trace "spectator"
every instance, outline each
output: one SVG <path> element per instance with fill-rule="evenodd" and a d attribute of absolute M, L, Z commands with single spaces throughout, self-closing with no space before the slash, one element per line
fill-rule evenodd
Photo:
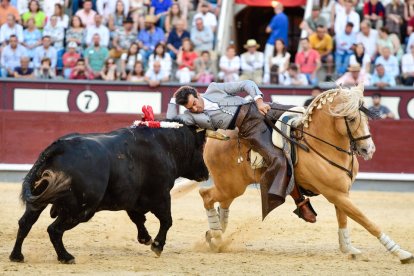
<path fill-rule="evenodd" d="M 386 87 L 394 86 L 396 85 L 395 78 L 391 77 L 388 73 L 386 73 L 383 65 L 379 63 L 375 65 L 375 71 L 371 78 L 371 85 L 375 86 L 381 89 L 385 88 Z"/>
<path fill-rule="evenodd" d="M 91 80 L 93 80 L 95 77 L 93 73 L 86 67 L 86 63 L 84 59 L 82 58 L 81 58 L 77 60 L 76 65 L 72 70 L 70 74 L 70 79 Z"/>
<path fill-rule="evenodd" d="M 34 54 L 33 60 L 33 64 L 35 69 L 39 69 L 40 68 L 42 59 L 46 57 L 50 59 L 51 64 L 51 68 L 54 70 L 56 68 L 57 60 L 57 53 L 56 49 L 52 46 L 51 45 L 51 37 L 46 35 L 42 37 L 42 45 L 36 48 Z"/>
<path fill-rule="evenodd" d="M 327 70 L 327 78 L 331 78 L 333 71 L 333 63 L 334 61 L 332 53 L 333 45 L 332 37 L 327 33 L 326 27 L 320 25 L 316 27 L 316 32 L 309 36 L 310 47 L 318 52 L 320 56 L 322 63 L 326 64 Z"/>
<path fill-rule="evenodd" d="M 27 52 L 24 46 L 20 45 L 18 42 L 17 36 L 12 34 L 9 38 L 9 44 L 5 47 L 3 49 L 1 53 L 1 60 L 0 64 L 2 65 L 1 72 L 1 76 L 7 76 L 12 77 L 14 74 L 14 69 L 20 65 L 20 61 L 21 57 L 27 56 Z"/>
<path fill-rule="evenodd" d="M 81 6 L 83 7 L 84 0 L 71 0 L 71 7 L 72 13 L 70 14 L 74 15 L 80 10 Z M 97 10 L 96 5 L 96 0 L 92 0 L 92 5 L 91 9 L 95 11 Z"/>
<path fill-rule="evenodd" d="M 309 106 L 316 97 L 322 92 L 319 86 L 314 86 L 311 91 L 311 98 L 307 99 L 304 103 L 304 107 L 305 107 Z"/>
<path fill-rule="evenodd" d="M 324 18 L 327 24 L 326 26 L 328 30 L 330 30 L 332 26 L 331 27 L 333 20 L 333 13 L 332 11 L 336 4 L 338 4 L 339 3 L 333 0 L 322 0 L 320 6 L 320 16 Z"/>
<path fill-rule="evenodd" d="M 298 51 L 295 57 L 295 64 L 299 67 L 299 72 L 305 74 L 307 78 L 309 83 L 313 85 L 316 85 L 318 81 L 316 77 L 317 72 L 321 65 L 320 55 L 317 51 L 310 48 L 310 44 L 308 38 L 302 38 L 300 43 L 302 48 L 301 51 Z"/>
<path fill-rule="evenodd" d="M 191 33 L 191 40 L 192 42 L 195 46 L 195 50 L 200 52 L 206 50 L 210 52 L 213 48 L 214 35 L 210 27 L 205 27 L 202 18 L 197 18 L 196 21 L 196 26 L 192 28 Z"/>
<path fill-rule="evenodd" d="M 356 39 L 355 35 L 352 31 L 353 27 L 353 22 L 348 22 L 345 27 L 345 31 L 336 35 L 336 51 L 335 55 L 336 69 L 338 75 L 341 75 L 345 73 L 349 64 L 349 58 L 353 53 L 353 49 L 355 42 L 356 44 Z"/>
<path fill-rule="evenodd" d="M 184 23 L 183 29 L 187 29 L 187 21 L 182 12 L 178 3 L 176 2 L 171 5 L 171 6 L 166 16 L 165 25 L 165 29 L 168 34 L 175 28 L 177 23 L 181 21 L 182 22 Z"/>
<path fill-rule="evenodd" d="M 149 60 L 149 67 L 151 68 L 153 64 L 156 60 L 160 61 L 161 65 L 161 67 L 166 74 L 167 74 L 169 78 L 171 76 L 172 62 L 171 56 L 170 56 L 168 52 L 167 54 L 166 47 L 163 43 L 159 43 L 155 48 L 154 52 L 150 55 Z"/>
<path fill-rule="evenodd" d="M 27 53 L 29 58 L 33 58 L 34 54 L 35 48 L 41 45 L 41 41 L 42 35 L 40 31 L 36 28 L 35 23 L 33 18 L 30 18 L 27 22 L 28 27 L 23 32 L 23 40 L 22 45 L 27 49 Z"/>
<path fill-rule="evenodd" d="M 286 72 L 289 66 L 291 55 L 287 50 L 285 45 L 282 39 L 277 39 L 275 42 L 275 55 L 266 63 L 270 64 L 267 67 L 265 63 L 265 73 L 263 83 L 268 84 L 269 82 L 273 84 L 278 84 L 279 79 L 278 75 Z M 269 71 L 266 71 L 266 68 L 269 68 Z"/>
<path fill-rule="evenodd" d="M 83 9 L 78 10 L 75 15 L 79 16 L 81 20 L 83 25 L 86 27 L 93 26 L 95 23 L 95 16 L 97 13 L 93 10 L 92 9 L 92 1 L 90 0 L 84 0 L 83 3 Z"/>
<path fill-rule="evenodd" d="M 381 105 L 381 99 L 382 97 L 380 93 L 376 93 L 372 95 L 372 99 L 373 105 L 370 107 L 369 108 L 370 111 L 376 113 L 381 119 L 385 119 L 389 118 L 390 119 L 395 119 L 395 115 L 391 112 L 389 108 L 383 105 Z"/>
<path fill-rule="evenodd" d="M 114 12 L 104 17 L 104 22 L 108 22 L 108 26 L 111 33 L 111 38 L 113 35 L 117 30 L 118 29 L 122 27 L 123 25 L 124 20 L 129 16 L 125 14 L 125 5 L 123 1 L 122 0 L 118 0 L 117 2 L 116 0 L 116 8 Z"/>
<path fill-rule="evenodd" d="M 185 26 L 185 21 L 183 20 L 178 20 L 175 25 L 175 27 L 169 34 L 167 41 L 167 48 L 168 46 L 170 56 L 175 60 L 177 56 L 180 48 L 181 48 L 182 44 L 182 40 L 185 38 L 190 38 L 190 33 L 184 28 Z"/>
<path fill-rule="evenodd" d="M 57 17 L 57 22 L 58 26 L 63 27 L 61 28 L 67 29 L 69 25 L 69 19 L 68 15 L 66 15 L 63 7 L 60 3 L 56 3 L 54 6 L 54 10 L 53 15 Z"/>
<path fill-rule="evenodd" d="M 253 39 L 249 39 L 243 47 L 248 51 L 244 53 L 240 56 L 242 73 L 240 77 L 241 80 L 252 80 L 259 85 L 262 83 L 263 76 L 264 56 L 263 52 L 256 51 L 261 46 Z"/>
<path fill-rule="evenodd" d="M 341 77 L 336 81 L 336 84 L 342 86 L 342 85 L 347 86 L 355 86 L 361 83 L 364 83 L 364 85 L 368 85 L 370 84 L 369 75 L 362 72 L 361 73 L 361 68 L 359 64 L 353 64 L 355 65 L 350 65 L 347 72 Z"/>
<path fill-rule="evenodd" d="M 414 1 L 412 0 L 407 0 L 405 1 L 404 10 L 404 20 L 406 21 L 407 25 L 407 35 L 409 35 L 412 33 L 414 26 Z"/>
<path fill-rule="evenodd" d="M 194 3 L 194 1 L 190 0 L 177 0 L 176 2 L 178 3 L 182 12 L 184 18 L 187 19 L 189 16 L 189 11 L 193 11 L 195 6 Z"/>
<path fill-rule="evenodd" d="M 386 7 L 385 12 L 386 18 L 386 22 L 385 26 L 391 33 L 395 33 L 401 40 L 401 27 L 404 22 L 403 20 L 404 16 L 404 4 L 399 0 L 392 0 Z"/>
<path fill-rule="evenodd" d="M 42 30 L 46 23 L 46 17 L 45 13 L 41 10 L 39 3 L 35 0 L 31 0 L 28 5 L 29 10 L 23 14 L 22 15 L 23 26 L 27 27 L 27 20 L 31 18 L 34 18 L 36 27 L 40 30 Z"/>
<path fill-rule="evenodd" d="M 65 32 L 64 33 L 64 28 L 58 25 L 58 20 L 57 16 L 52 16 L 50 20 L 50 24 L 46 25 L 45 29 L 44 27 L 43 35 L 48 36 L 51 38 L 53 47 L 58 51 L 60 51 L 64 49 L 64 44 L 63 44 Z"/>
<path fill-rule="evenodd" d="M 142 62 L 142 57 L 140 53 L 139 52 L 139 48 L 138 44 L 134 42 L 130 46 L 127 52 L 128 53 L 123 53 L 121 56 L 121 79 L 126 79 L 127 75 L 133 70 L 135 65 L 138 61 Z"/>
<path fill-rule="evenodd" d="M 75 67 L 78 60 L 81 56 L 77 51 L 78 46 L 76 42 L 73 41 L 68 43 L 68 49 L 63 55 L 63 62 L 64 68 L 63 73 L 65 78 L 67 79 L 69 78 L 73 68 Z"/>
<path fill-rule="evenodd" d="M 78 51 L 82 51 L 84 43 L 84 40 L 85 30 L 81 20 L 79 16 L 74 15 L 71 19 L 70 27 L 66 32 L 66 41 L 67 45 L 71 42 L 76 42 L 78 46 Z"/>
<path fill-rule="evenodd" d="M 217 75 L 217 71 L 216 64 L 212 61 L 211 56 L 209 51 L 202 51 L 200 57 L 197 58 L 195 62 L 195 79 L 198 83 L 205 84 L 209 84 L 215 80 L 215 76 Z"/>
<path fill-rule="evenodd" d="M 20 22 L 20 15 L 18 10 L 10 4 L 10 0 L 1 0 L 0 7 L 0 26 L 6 23 L 6 21 L 8 17 L 8 15 L 13 15 L 14 17 L 17 22 Z"/>
<path fill-rule="evenodd" d="M 205 2 L 209 4 L 209 10 L 217 16 L 219 15 L 220 10 L 221 6 L 221 2 L 223 2 L 220 0 L 205 0 Z"/>
<path fill-rule="evenodd" d="M 182 43 L 183 43 L 182 47 L 178 54 L 177 59 L 178 70 L 177 70 L 176 74 L 177 80 L 178 78 L 179 83 L 190 83 L 195 74 L 195 60 L 197 59 L 198 55 L 194 50 L 193 45 L 190 39 L 186 38 L 184 38 Z M 165 73 L 168 73 L 165 71 L 164 69 Z"/>
<path fill-rule="evenodd" d="M 365 53 L 365 51 L 364 47 L 362 43 L 357 43 L 354 48 L 354 53 L 350 58 L 349 63 L 350 65 L 354 65 L 359 64 L 363 73 L 368 73 L 370 72 L 371 64 L 371 59 L 369 55 Z"/>
<path fill-rule="evenodd" d="M 15 16 L 13 15 L 8 15 L 7 18 L 7 22 L 1 26 L 0 31 L 0 43 L 4 46 L 7 42 L 8 38 L 12 35 L 16 35 L 17 38 L 19 42 L 23 42 L 24 38 L 23 34 L 23 30 L 22 26 L 16 23 Z"/>
<path fill-rule="evenodd" d="M 41 60 L 40 65 L 40 66 L 35 72 L 35 74 L 36 78 L 41 79 L 52 79 L 56 76 L 54 68 L 51 67 L 52 63 L 50 58 L 46 57 L 45 57 Z"/>
<path fill-rule="evenodd" d="M 20 66 L 16 67 L 14 70 L 14 77 L 16 78 L 20 78 L 29 79 L 34 78 L 34 71 L 33 69 L 29 67 L 30 59 L 29 57 L 22 56 L 20 60 Z"/>
<path fill-rule="evenodd" d="M 281 85 L 290 86 L 303 86 L 308 85 L 308 80 L 306 76 L 298 71 L 298 66 L 295 64 L 291 64 L 289 67 L 288 71 L 283 74 L 279 75 L 279 82 Z"/>
<path fill-rule="evenodd" d="M 283 5 L 279 2 L 275 2 L 277 3 L 274 7 L 275 14 L 272 19 L 270 23 L 266 28 L 266 33 L 271 33 L 266 43 L 264 52 L 265 60 L 269 60 L 272 56 L 274 52 L 275 41 L 278 39 L 282 39 L 285 45 L 288 46 L 288 37 L 289 21 L 287 15 L 283 11 Z M 269 68 L 266 68 L 265 71 L 269 71 Z"/>
<path fill-rule="evenodd" d="M 141 61 L 136 61 L 133 67 L 133 70 L 130 71 L 128 75 L 127 80 L 131 82 L 138 82 L 142 83 L 145 82 L 145 78 L 143 65 Z"/>
<path fill-rule="evenodd" d="M 147 15 L 145 18 L 145 29 L 140 31 L 138 35 L 138 42 L 141 49 L 141 54 L 144 59 L 144 66 L 148 59 L 149 55 L 153 52 L 156 45 L 161 42 L 165 39 L 163 30 L 160 28 L 155 26 L 156 18 L 152 15 Z"/>
<path fill-rule="evenodd" d="M 92 72 L 95 78 L 99 78 L 100 77 L 100 73 L 104 65 L 105 60 L 108 58 L 109 54 L 108 48 L 100 46 L 100 38 L 99 34 L 94 34 L 92 40 L 92 44 L 90 47 L 85 50 L 83 55 L 85 59 L 87 69 Z"/>
<path fill-rule="evenodd" d="M 345 0 L 344 3 L 344 12 L 337 13 L 335 19 L 334 27 L 335 35 L 340 34 L 345 30 L 346 24 L 349 22 L 353 23 L 354 29 L 353 27 L 353 32 L 355 33 L 359 32 L 360 20 L 359 14 L 354 11 L 353 2 L 352 0 Z"/>
<path fill-rule="evenodd" d="M 97 13 L 94 17 L 95 24 L 91 25 L 86 28 L 86 36 L 85 41 L 88 46 L 91 46 L 92 42 L 92 39 L 95 34 L 99 34 L 100 38 L 100 46 L 108 48 L 110 37 L 109 29 L 105 26 L 102 23 L 102 16 L 98 14 Z"/>
<path fill-rule="evenodd" d="M 114 81 L 118 79 L 119 75 L 117 71 L 117 66 L 113 58 L 108 58 L 105 62 L 105 64 L 100 73 L 100 76 L 102 80 L 109 81 Z"/>
<path fill-rule="evenodd" d="M 146 16 L 147 12 L 147 6 L 149 2 L 149 0 L 129 0 L 130 4 L 129 13 L 130 15 L 133 19 L 136 25 L 134 25 L 134 29 L 136 30 L 140 29 L 141 31 L 144 27 L 144 17 Z"/>
<path fill-rule="evenodd" d="M 146 73 L 144 78 L 150 87 L 155 87 L 159 86 L 162 82 L 167 82 L 169 79 L 167 74 L 163 71 L 161 67 L 161 63 L 159 61 L 155 61 L 153 64 L 153 68 L 152 66 Z"/>
<path fill-rule="evenodd" d="M 398 57 L 401 57 L 403 53 L 402 48 L 401 50 L 401 45 L 398 38 L 395 34 L 390 34 L 388 29 L 385 27 L 381 27 L 379 33 L 379 38 L 377 42 L 377 46 L 378 48 L 377 50 L 379 54 L 381 54 L 384 47 L 386 47 L 390 48 L 392 54 Z"/>
<path fill-rule="evenodd" d="M 407 86 L 413 86 L 414 82 L 414 45 L 411 45 L 410 49 L 410 53 L 405 54 L 402 58 L 402 83 Z"/>
<path fill-rule="evenodd" d="M 196 13 L 193 18 L 192 26 L 195 27 L 196 25 L 196 21 L 198 18 L 202 18 L 203 20 L 204 26 L 211 28 L 214 34 L 216 32 L 217 24 L 217 20 L 216 15 L 210 12 L 209 11 L 209 4 L 204 2 L 201 4 L 200 11 L 201 12 Z"/>
<path fill-rule="evenodd" d="M 381 2 L 377 0 L 370 0 L 366 2 L 365 2 L 363 10 L 364 18 L 366 20 L 370 20 L 372 25 L 373 26 L 377 29 L 383 27 L 385 18 L 385 9 Z"/>
<path fill-rule="evenodd" d="M 115 14 L 118 9 L 118 5 L 122 4 L 123 10 L 123 17 L 120 21 L 122 27 L 122 22 L 128 15 L 129 10 L 130 2 L 129 0 L 117 0 L 119 1 L 113 0 L 97 0 L 96 2 L 96 6 L 97 12 L 101 15 L 102 15 L 106 22 L 110 17 L 110 16 Z"/>
<path fill-rule="evenodd" d="M 240 57 L 236 55 L 236 50 L 234 45 L 229 45 L 226 50 L 226 54 L 222 56 L 221 57 L 219 63 L 220 73 L 219 71 L 218 78 L 221 80 L 225 82 L 230 82 L 237 81 L 239 80 L 240 62 Z"/>
<path fill-rule="evenodd" d="M 301 23 L 300 26 L 301 29 L 307 32 L 308 36 L 316 32 L 318 26 L 321 26 L 325 28 L 327 27 L 327 21 L 320 13 L 320 7 L 318 6 L 313 6 L 311 16 Z"/>
<path fill-rule="evenodd" d="M 69 3 L 67 3 L 68 1 L 66 0 L 46 0 L 44 1 L 43 2 L 43 9 L 46 16 L 46 17 L 50 18 L 52 15 L 56 15 L 55 12 L 56 8 L 56 4 L 59 4 L 62 8 L 62 6 L 65 2 L 66 1 L 66 5 Z M 59 23 L 59 20 L 58 21 Z"/>
<path fill-rule="evenodd" d="M 127 52 L 131 45 L 136 42 L 137 33 L 133 28 L 133 22 L 132 18 L 129 17 L 125 19 L 123 23 L 123 27 L 118 29 L 115 34 L 113 41 L 113 47 L 110 52 L 110 56 L 113 58 L 119 58 L 122 54 Z"/>
<path fill-rule="evenodd" d="M 361 43 L 363 44 L 365 49 L 365 53 L 371 58 L 371 61 L 374 61 L 377 55 L 377 50 L 378 32 L 375 30 L 371 28 L 371 24 L 370 21 L 364 20 L 361 24 L 361 30 L 356 36 L 356 41 L 357 43 Z"/>
<path fill-rule="evenodd" d="M 156 22 L 158 22 L 158 26 L 161 28 L 165 28 L 165 19 L 168 12 L 172 4 L 172 0 L 151 0 L 151 4 L 150 13 L 156 16 Z"/>
<path fill-rule="evenodd" d="M 383 49 L 381 55 L 376 59 L 375 64 L 382 64 L 389 75 L 394 78 L 398 76 L 399 74 L 399 64 L 398 60 L 395 56 L 391 54 L 391 49 L 388 47 L 383 47 Z"/>

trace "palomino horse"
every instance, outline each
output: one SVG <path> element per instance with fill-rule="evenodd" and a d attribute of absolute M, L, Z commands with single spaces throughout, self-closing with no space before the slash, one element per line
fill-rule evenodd
<path fill-rule="evenodd" d="M 294 125 L 303 127 L 304 134 L 301 143 L 309 146 L 310 152 L 298 149 L 298 162 L 294 169 L 295 182 L 303 188 L 316 194 L 321 194 L 335 206 L 339 229 L 338 233 L 341 252 L 355 256 L 362 252 L 353 246 L 347 229 L 347 216 L 361 225 L 381 242 L 392 254 L 397 256 L 402 263 L 414 263 L 414 258 L 411 253 L 403 250 L 374 223 L 367 218 L 354 204 L 349 197 L 349 192 L 359 168 L 358 161 L 354 157 L 357 153 L 366 160 L 371 159 L 375 151 L 375 146 L 369 132 L 367 110 L 363 105 L 363 86 L 348 89 L 340 88 L 329 90 L 316 97 L 307 109 L 304 115 L 299 117 Z M 233 200 L 244 193 L 249 184 L 256 183 L 262 173 L 261 169 L 253 170 L 248 162 L 236 162 L 243 157 L 246 161 L 249 148 L 241 139 L 238 146 L 237 131 L 225 131 L 231 140 L 226 142 L 209 139 L 205 147 L 204 158 L 208 168 L 214 180 L 214 187 L 200 189 L 200 194 L 203 199 L 208 218 L 210 230 L 206 234 L 206 239 L 212 248 L 219 248 L 222 240 L 222 234 L 226 229 L 228 221 L 229 208 Z M 219 202 L 218 213 L 214 208 L 215 202 Z"/>

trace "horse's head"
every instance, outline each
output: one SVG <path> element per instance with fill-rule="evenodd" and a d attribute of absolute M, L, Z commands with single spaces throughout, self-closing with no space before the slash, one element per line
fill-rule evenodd
<path fill-rule="evenodd" d="M 370 133 L 368 121 L 369 117 L 375 118 L 375 115 L 370 112 L 364 105 L 363 93 L 364 89 L 363 85 L 358 85 L 360 86 L 349 88 L 338 88 L 339 92 L 335 98 L 334 102 L 331 104 L 330 113 L 336 117 L 335 124 L 336 131 L 341 135 L 347 137 L 350 141 L 352 151 L 362 156 L 366 161 L 372 158 L 376 148 Z"/>

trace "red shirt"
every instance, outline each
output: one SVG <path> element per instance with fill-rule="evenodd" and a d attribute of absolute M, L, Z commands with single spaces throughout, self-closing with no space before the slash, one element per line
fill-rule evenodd
<path fill-rule="evenodd" d="M 300 73 L 311 74 L 315 72 L 318 62 L 319 60 L 320 62 L 320 57 L 319 53 L 315 50 L 314 49 L 310 49 L 306 54 L 302 51 L 297 53 L 295 57 L 295 62 L 300 68 Z"/>
<path fill-rule="evenodd" d="M 83 80 L 90 79 L 94 79 L 94 77 L 93 73 L 89 72 L 86 68 L 83 74 L 75 74 L 75 70 L 73 68 L 70 74 L 70 77 L 68 78 L 73 79 L 81 79 L 79 80 L 85 79 Z"/>
<path fill-rule="evenodd" d="M 63 58 L 63 63 L 65 68 L 71 68 L 75 67 L 77 61 L 80 57 L 80 54 L 75 52 L 75 53 L 72 54 L 68 52 L 67 52 L 63 55 L 62 60 Z"/>
<path fill-rule="evenodd" d="M 182 63 L 179 67 L 179 69 L 185 68 L 186 67 L 193 71 L 194 68 L 194 61 L 197 59 L 198 55 L 197 53 L 193 51 L 194 52 L 185 52 L 185 50 L 182 54 Z"/>

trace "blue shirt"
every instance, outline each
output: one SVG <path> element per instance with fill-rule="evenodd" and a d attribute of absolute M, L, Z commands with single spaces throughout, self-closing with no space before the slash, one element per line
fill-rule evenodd
<path fill-rule="evenodd" d="M 289 23 L 288 18 L 284 12 L 274 15 L 269 25 L 272 31 L 271 30 L 270 36 L 267 41 L 267 44 L 274 45 L 275 41 L 278 39 L 282 39 L 287 47 L 288 43 L 288 33 Z"/>
<path fill-rule="evenodd" d="M 396 85 L 395 78 L 386 73 L 381 77 L 375 72 L 372 76 L 371 80 L 371 84 L 374 85 L 375 85 L 379 82 L 382 82 L 387 83 L 391 86 L 395 86 Z"/>
<path fill-rule="evenodd" d="M 170 33 L 167 40 L 167 44 L 170 44 L 174 46 L 174 48 L 178 50 L 182 45 L 182 39 L 186 38 L 190 38 L 190 34 L 188 31 L 184 30 L 181 36 L 178 35 L 175 29 L 173 29 Z"/>
<path fill-rule="evenodd" d="M 34 53 L 33 62 L 34 68 L 40 68 L 42 58 L 49 58 L 51 61 L 51 67 L 53 70 L 56 66 L 57 60 L 57 52 L 55 48 L 51 46 L 46 50 L 42 45 L 36 48 Z"/>
<path fill-rule="evenodd" d="M 13 50 L 10 46 L 11 45 L 7 45 L 2 51 L 1 55 L 1 59 L 0 63 L 2 64 L 2 67 L 8 69 L 12 71 L 17 67 L 20 66 L 20 61 L 21 57 L 26 56 L 27 56 L 27 52 L 25 47 L 21 45 L 17 45 L 16 49 Z"/>
<path fill-rule="evenodd" d="M 346 32 L 342 32 L 342 33 L 337 35 L 336 38 L 336 52 L 339 54 L 344 54 L 346 53 L 350 55 L 354 52 L 353 51 L 351 47 L 356 43 L 356 34 L 354 33 L 347 34 Z"/>
<path fill-rule="evenodd" d="M 154 14 L 156 15 L 160 13 L 167 12 L 170 7 L 171 7 L 172 3 L 172 1 L 170 0 L 152 0 L 151 2 L 151 6 L 154 7 Z"/>
<path fill-rule="evenodd" d="M 145 46 L 151 48 L 149 49 L 154 50 L 155 46 L 161 41 L 164 41 L 165 38 L 164 33 L 162 29 L 158 27 L 155 27 L 155 31 L 152 33 L 149 31 L 145 30 L 145 29 L 140 31 L 138 35 L 138 40 L 142 42 Z"/>

